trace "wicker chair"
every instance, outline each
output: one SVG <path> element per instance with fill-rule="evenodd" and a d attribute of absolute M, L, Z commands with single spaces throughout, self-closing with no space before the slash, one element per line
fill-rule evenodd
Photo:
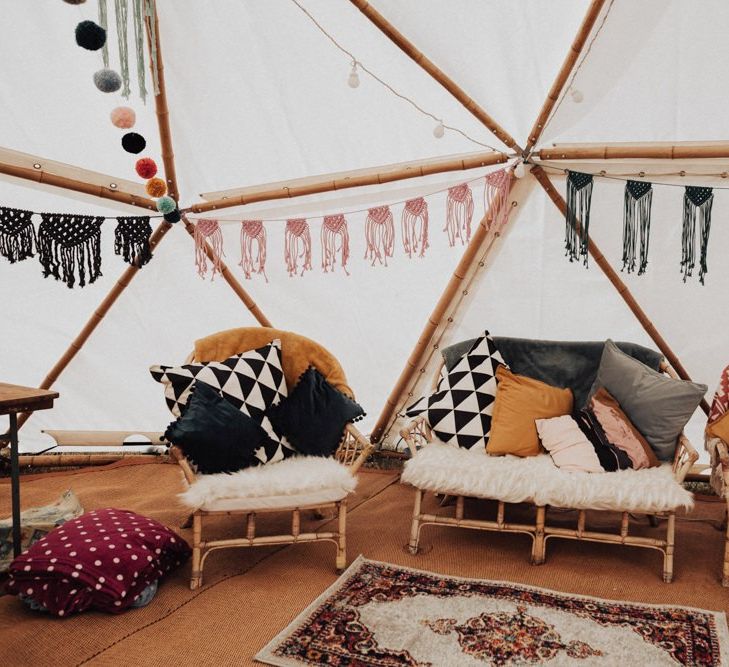
<path fill-rule="evenodd" d="M 707 436 L 705 446 L 711 455 L 712 463 L 711 486 L 718 495 L 724 498 L 726 505 L 726 511 L 724 523 L 725 531 L 725 542 L 721 581 L 723 587 L 729 587 L 729 444 L 717 437 L 711 437 Z"/>
<path fill-rule="evenodd" d="M 250 498 L 231 499 L 227 498 L 223 508 L 216 508 L 215 504 L 195 509 L 182 527 L 193 527 L 192 572 L 190 586 L 193 590 L 202 585 L 203 570 L 206 559 L 215 550 L 224 548 L 279 545 L 321 541 L 333 542 L 336 546 L 336 569 L 341 572 L 346 566 L 346 526 L 347 496 L 327 501 L 308 504 L 288 505 L 274 502 L 272 507 L 260 507 L 260 502 L 252 504 Z M 289 332 L 257 327 L 253 329 L 235 331 L 252 333 L 255 341 L 250 348 L 243 344 L 237 353 L 260 346 L 262 335 L 270 341 L 277 338 L 281 340 L 284 372 L 287 368 L 286 358 L 287 349 L 304 341 L 307 347 L 314 351 L 313 357 L 320 363 L 323 358 L 330 364 L 340 379 L 345 377 L 336 359 L 322 347 L 310 340 Z M 351 423 L 345 427 L 342 441 L 334 455 L 335 459 L 348 468 L 353 476 L 364 463 L 372 450 L 372 445 Z M 245 536 L 229 539 L 203 540 L 203 520 L 212 515 L 246 516 Z M 285 534 L 256 536 L 256 521 L 258 513 L 291 512 L 291 531 Z M 328 531 L 301 532 L 301 512 L 307 509 L 317 513 L 324 509 L 335 510 L 337 519 L 337 529 Z M 170 453 L 181 467 L 188 485 L 193 486 L 199 478 L 179 448 L 171 446 Z M 194 351 L 185 363 L 197 360 Z M 293 388 L 295 381 L 287 377 L 289 388 Z M 221 360 L 231 355 L 226 352 L 222 352 Z M 331 374 L 320 368 L 325 377 Z M 220 337 L 231 332 L 221 332 Z"/>

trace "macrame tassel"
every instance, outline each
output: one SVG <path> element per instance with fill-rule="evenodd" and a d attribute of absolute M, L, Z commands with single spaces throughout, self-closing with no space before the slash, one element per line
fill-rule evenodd
<path fill-rule="evenodd" d="M 158 65 L 158 61 L 156 35 L 156 25 L 155 0 L 143 0 L 144 4 L 144 11 L 150 22 L 150 28 L 149 33 L 151 58 L 152 64 L 152 76 L 153 90 L 155 95 L 159 95 Z"/>
<path fill-rule="evenodd" d="M 251 279 L 252 274 L 262 274 L 268 283 L 268 279 L 265 270 L 267 242 L 266 230 L 261 220 L 244 220 L 241 224 L 240 242 L 241 244 L 241 260 L 239 264 L 243 270 L 246 279 Z M 256 246 L 255 259 L 253 249 L 254 243 Z"/>
<path fill-rule="evenodd" d="M 298 272 L 298 267 L 299 257 L 302 261 L 301 277 L 308 270 L 312 270 L 311 259 L 311 239 L 309 226 L 306 220 L 301 218 L 287 220 L 285 231 L 285 260 L 287 269 L 290 277 L 294 275 Z"/>
<path fill-rule="evenodd" d="M 389 206 L 379 206 L 369 209 L 365 225 L 366 245 L 365 259 L 371 259 L 372 266 L 378 261 L 387 267 L 387 257 L 392 257 L 394 252 L 394 221 Z"/>
<path fill-rule="evenodd" d="M 589 231 L 591 198 L 593 186 L 593 175 L 584 173 L 567 171 L 567 202 L 565 239 L 566 255 L 573 261 L 582 258 L 584 265 L 588 267 Z"/>
<path fill-rule="evenodd" d="M 139 94 L 143 102 L 146 102 L 147 93 L 146 86 L 145 49 L 145 32 L 143 14 L 142 0 L 133 0 L 133 18 L 136 60 L 137 68 L 137 77 Z"/>
<path fill-rule="evenodd" d="M 149 216 L 138 216 L 134 217 L 117 217 L 117 225 L 115 231 L 115 254 L 122 255 L 125 262 L 133 266 L 140 268 L 149 262 L 152 257 L 149 240 L 152 232 Z"/>
<path fill-rule="evenodd" d="M 101 258 L 100 249 L 102 216 L 90 216 L 41 213 L 41 221 L 38 231 L 37 246 L 39 259 L 44 271 L 44 277 L 51 275 L 57 280 L 62 280 L 70 289 L 77 282 L 75 274 L 78 270 L 79 286 L 83 287 L 88 283 L 93 283 L 101 274 Z"/>
<path fill-rule="evenodd" d="M 713 189 L 706 187 L 689 186 L 685 188 L 682 239 L 682 254 L 681 267 L 684 283 L 691 276 L 695 265 L 695 242 L 697 214 L 701 215 L 700 234 L 700 259 L 699 278 L 702 285 L 704 284 L 704 277 L 708 270 L 707 263 L 707 256 L 708 244 L 711 222 L 711 213 L 713 202 Z"/>
<path fill-rule="evenodd" d="M 108 37 L 108 19 L 107 0 L 98 0 L 98 9 L 99 25 L 106 31 Z M 108 38 L 102 48 L 102 57 L 104 68 L 109 68 L 109 61 Z"/>
<path fill-rule="evenodd" d="M 488 229 L 492 228 L 499 234 L 508 219 L 509 208 L 508 203 L 510 189 L 512 180 L 510 175 L 506 169 L 501 169 L 485 175 L 484 200 L 484 213 L 491 212 L 491 221 Z"/>
<path fill-rule="evenodd" d="M 213 255 L 211 280 L 213 280 L 216 273 L 221 272 L 222 257 L 224 256 L 223 247 L 223 236 L 218 221 L 213 219 L 199 219 L 195 224 L 194 237 L 196 252 L 196 264 L 199 276 L 204 277 L 208 272 L 207 260 L 206 246 L 209 242 Z"/>
<path fill-rule="evenodd" d="M 454 247 L 456 239 L 460 239 L 463 246 L 470 240 L 471 232 L 471 225 L 474 208 L 473 198 L 471 189 L 467 183 L 448 188 L 446 225 L 443 231 L 447 232 L 450 246 Z"/>
<path fill-rule="evenodd" d="M 123 86 L 121 93 L 124 98 L 128 98 L 130 94 L 130 86 L 128 56 L 127 27 L 127 8 L 127 0 L 115 0 L 116 25 L 120 66 L 120 70 Z"/>
<path fill-rule="evenodd" d="M 350 275 L 346 267 L 350 254 L 349 235 L 347 222 L 343 214 L 325 216 L 321 230 L 322 256 L 322 267 L 325 273 L 333 271 L 336 264 L 337 252 L 341 252 L 341 266 L 347 276 Z"/>
<path fill-rule="evenodd" d="M 424 256 L 426 250 L 429 246 L 428 223 L 428 207 L 427 203 L 423 197 L 419 197 L 406 201 L 402 214 L 401 223 L 404 251 L 408 254 L 410 259 L 415 253 L 420 257 Z"/>
<path fill-rule="evenodd" d="M 36 235 L 32 220 L 33 212 L 25 210 L 4 207 L 0 207 L 0 254 L 12 263 L 26 259 L 33 256 L 33 249 L 36 244 Z"/>
<path fill-rule="evenodd" d="M 636 267 L 636 252 L 640 243 L 638 271 L 638 275 L 643 275 L 647 267 L 650 230 L 650 222 L 653 190 L 651 183 L 639 181 L 628 180 L 625 187 L 624 200 L 623 249 L 623 269 L 628 273 L 634 272 Z"/>

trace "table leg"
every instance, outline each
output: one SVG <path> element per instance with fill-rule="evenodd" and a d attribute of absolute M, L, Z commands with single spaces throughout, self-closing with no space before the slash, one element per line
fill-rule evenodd
<path fill-rule="evenodd" d="M 11 492 L 12 514 L 13 552 L 15 557 L 19 556 L 21 549 L 21 531 L 20 508 L 20 486 L 19 473 L 17 413 L 9 413 L 9 419 L 10 427 L 9 431 L 10 437 L 11 463 Z"/>

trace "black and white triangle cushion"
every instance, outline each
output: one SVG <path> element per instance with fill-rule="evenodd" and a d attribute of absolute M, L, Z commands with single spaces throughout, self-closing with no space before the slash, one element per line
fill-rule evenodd
<path fill-rule="evenodd" d="M 220 362 L 201 362 L 172 367 L 159 365 L 150 367 L 150 372 L 155 380 L 163 384 L 166 402 L 173 415 L 179 417 L 184 411 L 190 396 L 193 384 L 197 381 L 210 385 L 239 410 L 259 423 L 269 436 L 269 441 L 254 454 L 261 463 L 277 462 L 296 452 L 285 438 L 278 434 L 265 414 L 266 410 L 287 396 L 287 387 L 281 364 L 281 341 L 277 339 L 266 346 L 239 354 Z"/>
<path fill-rule="evenodd" d="M 482 337 L 477 339 L 467 354 L 462 357 L 451 371 L 445 372 L 433 394 L 423 397 L 407 408 L 405 414 L 411 418 L 424 414 L 429 425 L 438 438 L 448 444 L 466 448 L 485 448 L 490 434 L 493 405 L 497 389 L 496 370 L 499 365 L 506 365 L 487 330 Z"/>

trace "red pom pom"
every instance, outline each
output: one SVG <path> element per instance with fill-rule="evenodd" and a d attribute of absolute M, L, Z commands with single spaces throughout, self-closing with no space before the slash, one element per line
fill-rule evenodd
<path fill-rule="evenodd" d="M 155 176 L 157 172 L 157 164 L 150 158 L 141 158 L 136 163 L 135 168 L 138 175 L 142 178 L 149 179 Z"/>

